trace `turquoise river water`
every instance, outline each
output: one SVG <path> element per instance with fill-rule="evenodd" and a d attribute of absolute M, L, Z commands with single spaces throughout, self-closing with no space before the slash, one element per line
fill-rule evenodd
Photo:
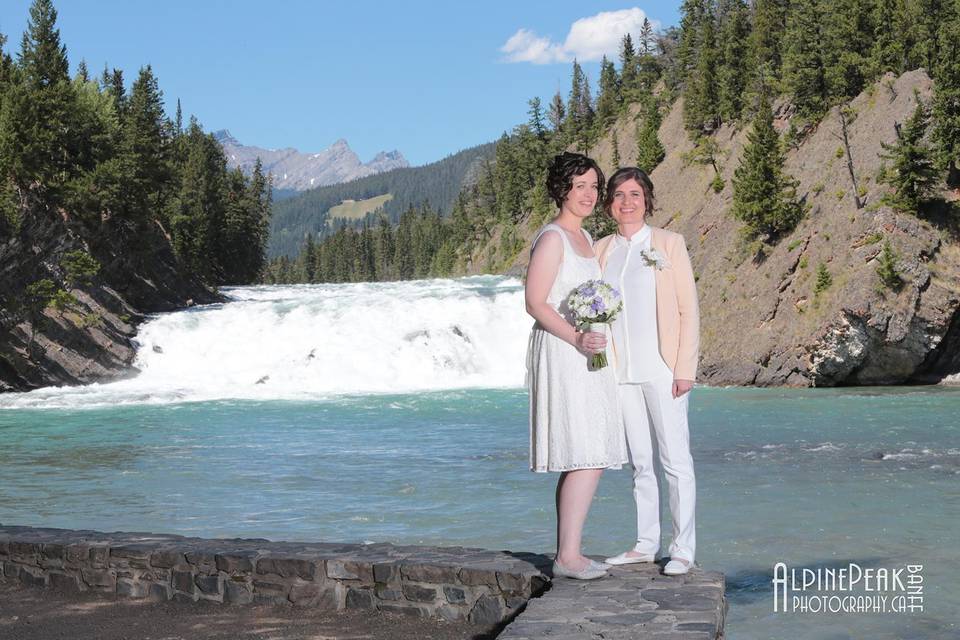
<path fill-rule="evenodd" d="M 140 376 L 125 382 L 0 396 L 0 522 L 5 524 L 165 532 L 215 537 L 254 536 L 288 540 L 385 541 L 551 552 L 554 539 L 554 477 L 527 471 L 527 409 L 522 362 L 529 321 L 523 315 L 518 282 L 501 278 L 476 278 L 458 281 L 329 287 L 263 287 L 231 290 L 232 303 L 157 317 L 141 331 Z M 727 575 L 728 638 L 960 638 L 960 388 L 913 388 L 806 390 L 696 388 L 691 399 L 691 436 L 698 483 L 698 563 Z M 875 569 L 922 565 L 922 612 L 773 612 L 773 567 L 778 561 L 797 568 L 858 567 Z M 635 527 L 628 469 L 605 473 L 585 530 L 586 552 L 614 554 L 630 545 Z"/>

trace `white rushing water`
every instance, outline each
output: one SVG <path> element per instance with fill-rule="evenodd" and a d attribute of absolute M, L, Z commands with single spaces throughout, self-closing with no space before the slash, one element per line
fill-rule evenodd
<path fill-rule="evenodd" d="M 243 287 L 227 289 L 231 302 L 157 316 L 140 327 L 136 365 L 141 372 L 129 380 L 78 387 L 45 388 L 28 393 L 0 395 L 0 408 L 71 407 L 232 399 L 312 399 L 347 393 L 404 393 L 426 390 L 517 387 L 523 385 L 525 349 L 532 321 L 524 310 L 522 284 L 516 279 L 481 275 L 471 278 L 383 283 Z"/>

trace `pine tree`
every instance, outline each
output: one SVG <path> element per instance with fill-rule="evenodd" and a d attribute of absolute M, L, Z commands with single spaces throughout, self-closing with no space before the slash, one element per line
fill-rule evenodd
<path fill-rule="evenodd" d="M 551 98 L 548 114 L 548 120 L 555 138 L 561 135 L 563 125 L 566 118 L 566 112 L 563 101 L 559 91 Z"/>
<path fill-rule="evenodd" d="M 787 25 L 783 40 L 784 49 L 783 60 L 783 77 L 784 87 L 791 96 L 801 116 L 815 120 L 825 113 L 828 105 L 828 94 L 826 82 L 826 72 L 823 56 L 822 18 L 818 9 L 818 0 L 798 0 L 791 4 L 787 19 Z"/>
<path fill-rule="evenodd" d="M 686 128 L 695 134 L 704 131 L 711 131 L 718 127 L 720 122 L 717 74 L 718 56 L 713 16 L 705 15 L 702 19 L 695 70 L 688 80 L 684 106 L 684 120 Z"/>
<path fill-rule="evenodd" d="M 631 104 L 637 100 L 639 96 L 639 80 L 637 58 L 632 39 L 629 33 L 626 33 L 621 40 L 620 61 L 621 65 L 620 80 L 620 84 L 621 100 L 623 105 Z"/>
<path fill-rule="evenodd" d="M 529 108 L 528 111 L 529 118 L 528 123 L 530 129 L 537 138 L 544 139 L 546 133 L 543 121 L 543 116 L 540 98 L 535 96 L 528 103 Z"/>
<path fill-rule="evenodd" d="M 301 253 L 303 257 L 303 266 L 306 283 L 312 283 L 317 282 L 317 249 L 313 233 L 308 233 L 305 242 L 304 247 Z"/>
<path fill-rule="evenodd" d="M 563 127 L 567 136 L 569 141 L 580 141 L 582 129 L 585 125 L 583 115 L 581 111 L 583 98 L 582 93 L 585 78 L 582 69 L 575 59 L 573 65 L 571 84 L 571 88 L 568 96 L 566 108 L 566 117 Z"/>
<path fill-rule="evenodd" d="M 744 234 L 750 238 L 758 238 L 768 243 L 773 242 L 796 226 L 803 214 L 803 209 L 796 199 L 796 181 L 790 178 L 783 170 L 785 160 L 776 131 L 773 126 L 773 115 L 768 101 L 763 98 L 748 137 L 748 142 L 743 152 L 740 165 L 735 172 L 733 180 L 734 193 L 731 214 L 744 224 Z"/>
<path fill-rule="evenodd" d="M 363 223 L 359 238 L 356 273 L 356 278 L 361 281 L 367 282 L 375 280 L 375 265 L 373 233 L 366 219 Z"/>
<path fill-rule="evenodd" d="M 658 133 L 661 122 L 661 118 L 656 100 L 651 94 L 646 100 L 642 118 L 637 130 L 637 151 L 636 166 L 640 168 L 649 174 L 662 160 L 665 156 L 665 151 L 658 137 Z"/>
<path fill-rule="evenodd" d="M 35 0 L 31 6 L 27 29 L 23 36 L 18 67 L 22 80 L 9 85 L 0 114 L 0 171 L 21 190 L 36 188 L 57 192 L 78 170 L 75 163 L 78 152 L 76 113 L 76 97 L 70 77 L 66 52 L 56 25 L 57 13 L 50 0 Z"/>
<path fill-rule="evenodd" d="M 907 37 L 913 30 L 910 24 L 905 0 L 875 0 L 872 19 L 873 33 L 870 55 L 870 77 L 878 76 L 890 71 L 898 75 L 907 69 L 907 53 L 911 47 L 910 43 L 905 41 Z"/>
<path fill-rule="evenodd" d="M 940 41 L 938 37 L 942 24 L 949 21 L 954 0 L 913 0 L 909 3 L 913 10 L 913 19 L 915 34 L 913 39 L 914 49 L 912 56 L 916 65 L 931 70 L 935 69 L 942 58 L 940 52 Z"/>
<path fill-rule="evenodd" d="M 899 288 L 902 284 L 902 279 L 897 267 L 899 260 L 899 256 L 892 247 L 889 240 L 885 240 L 881 251 L 878 257 L 876 272 L 882 284 L 887 288 L 895 290 Z"/>
<path fill-rule="evenodd" d="M 960 7 L 956 7 L 949 19 L 942 22 L 939 36 L 941 57 L 935 69 L 934 95 L 932 105 L 933 127 L 933 138 L 936 151 L 937 167 L 947 172 L 947 183 L 954 188 L 960 186 Z"/>
<path fill-rule="evenodd" d="M 69 68 L 65 46 L 61 43 L 59 30 L 56 26 L 57 12 L 50 0 L 34 0 L 30 8 L 30 17 L 27 29 L 23 36 L 20 55 L 20 62 L 26 82 L 34 89 L 52 86 L 69 80 Z"/>
<path fill-rule="evenodd" d="M 817 266 L 816 277 L 814 287 L 814 296 L 818 297 L 832 285 L 833 281 L 832 277 L 825 263 L 821 262 Z"/>
<path fill-rule="evenodd" d="M 218 235 L 224 227 L 227 170 L 222 148 L 212 135 L 205 134 L 193 117 L 184 140 L 185 157 L 180 173 L 180 183 L 178 192 L 172 203 L 171 225 L 174 248 L 178 257 L 189 270 L 211 283 L 219 282 L 222 276 L 222 268 L 217 250 L 222 245 L 218 240 Z"/>
<path fill-rule="evenodd" d="M 175 137 L 181 135 L 183 130 L 183 121 L 181 103 L 180 99 L 178 97 L 174 124 L 174 131 Z M 258 158 L 258 165 L 259 163 L 259 156 Z"/>
<path fill-rule="evenodd" d="M 917 213 L 921 205 L 931 191 L 936 174 L 932 152 L 924 140 L 929 122 L 929 116 L 927 107 L 917 95 L 917 106 L 911 116 L 902 127 L 896 124 L 898 140 L 893 144 L 881 143 L 885 152 L 880 156 L 893 164 L 884 173 L 882 181 L 895 189 L 893 193 L 885 198 L 888 203 L 898 211 Z"/>
<path fill-rule="evenodd" d="M 109 91 L 115 100 L 117 112 L 121 119 L 125 116 L 127 103 L 127 96 L 125 88 L 125 83 L 122 69 L 113 68 L 110 78 L 110 84 Z"/>
<path fill-rule="evenodd" d="M 246 194 L 246 219 L 244 244 L 245 250 L 244 254 L 243 269 L 240 275 L 240 282 L 245 284 L 254 282 L 263 268 L 266 260 L 266 249 L 269 236 L 269 227 L 271 215 L 272 195 L 272 188 L 270 177 L 264 174 L 261 159 L 257 158 L 253 171 L 248 183 Z"/>
<path fill-rule="evenodd" d="M 578 138 L 579 146 L 582 152 L 586 153 L 595 138 L 595 133 L 593 128 L 595 117 L 595 113 L 591 93 L 590 84 L 588 76 L 584 73 L 582 76 L 581 83 L 579 111 L 579 119 L 581 123 L 580 134 Z"/>
<path fill-rule="evenodd" d="M 392 268 L 393 264 L 394 249 L 393 232 L 389 223 L 385 217 L 381 216 L 379 220 L 376 238 L 374 244 L 375 268 L 375 276 L 378 281 L 390 280 L 396 277 Z"/>
<path fill-rule="evenodd" d="M 654 53 L 656 40 L 652 25 L 647 17 L 644 18 L 639 35 L 639 53 L 642 55 L 649 55 Z"/>
<path fill-rule="evenodd" d="M 830 10 L 831 19 L 825 21 L 823 29 L 823 62 L 828 106 L 847 101 L 861 92 L 871 71 L 870 66 L 870 58 L 873 28 L 872 23 L 872 3 L 877 0 L 831 0 L 830 4 L 824 6 Z"/>
<path fill-rule="evenodd" d="M 703 26 L 708 22 L 713 22 L 710 13 L 711 0 L 683 0 L 680 9 L 681 18 L 680 23 L 680 37 L 676 53 L 678 64 L 677 70 L 681 82 L 689 81 L 697 66 L 702 47 Z"/>
<path fill-rule="evenodd" d="M 751 66 L 756 72 L 762 70 L 772 78 L 779 77 L 781 64 L 784 34 L 786 30 L 787 0 L 756 0 L 753 4 L 752 25 L 748 47 L 750 52 Z"/>
<path fill-rule="evenodd" d="M 619 151 L 619 143 L 617 134 L 615 128 L 611 134 L 611 138 L 612 158 L 611 163 L 614 169 L 621 167 L 621 159 Z"/>
<path fill-rule="evenodd" d="M 597 102 L 595 126 L 598 127 L 597 136 L 602 135 L 616 119 L 619 109 L 621 100 L 619 79 L 613 64 L 604 56 L 601 62 L 599 93 Z"/>
<path fill-rule="evenodd" d="M 750 31 L 749 8 L 744 0 L 722 0 L 720 7 L 721 26 L 718 45 L 720 58 L 717 71 L 718 112 L 721 120 L 729 122 L 739 119 L 744 106 L 743 97 L 749 72 L 749 63 L 747 43 Z"/>
<path fill-rule="evenodd" d="M 130 195 L 130 210 L 125 213 L 132 219 L 145 219 L 163 208 L 162 194 L 168 184 L 170 175 L 169 168 L 167 130 L 161 91 L 149 65 L 140 70 L 139 77 L 133 84 L 122 128 L 121 156 L 125 173 L 130 178 L 126 186 Z"/>

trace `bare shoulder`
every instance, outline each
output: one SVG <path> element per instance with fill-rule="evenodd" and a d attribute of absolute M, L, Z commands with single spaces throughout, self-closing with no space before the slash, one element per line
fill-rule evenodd
<path fill-rule="evenodd" d="M 531 248 L 531 252 L 535 249 L 543 248 L 549 250 L 555 250 L 559 249 L 562 254 L 563 242 L 562 233 L 557 227 L 546 227 L 538 233 L 533 242 Z"/>

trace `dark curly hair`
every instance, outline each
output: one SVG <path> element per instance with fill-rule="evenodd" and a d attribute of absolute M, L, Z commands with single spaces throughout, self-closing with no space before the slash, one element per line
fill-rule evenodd
<path fill-rule="evenodd" d="M 597 176 L 598 198 L 602 198 L 604 181 L 604 175 L 597 163 L 592 159 L 582 154 L 567 152 L 555 156 L 548 172 L 546 183 L 547 191 L 558 207 L 561 207 L 564 200 L 572 188 L 574 177 L 583 175 L 592 168 Z"/>
<path fill-rule="evenodd" d="M 610 178 L 607 184 L 603 206 L 604 211 L 609 215 L 611 211 L 611 207 L 614 195 L 618 187 L 628 180 L 634 180 L 639 184 L 644 194 L 645 212 L 645 217 L 652 216 L 654 204 L 654 189 L 653 184 L 647 173 L 636 167 L 624 167 L 616 171 Z"/>

